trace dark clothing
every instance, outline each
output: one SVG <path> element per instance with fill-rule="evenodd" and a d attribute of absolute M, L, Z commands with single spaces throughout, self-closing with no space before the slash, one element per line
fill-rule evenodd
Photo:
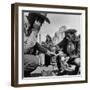
<path fill-rule="evenodd" d="M 57 46 L 60 46 L 58 47 L 63 49 L 62 50 L 65 54 L 69 54 L 67 52 L 67 47 L 68 41 L 65 37 Z"/>
<path fill-rule="evenodd" d="M 78 46 L 77 43 L 79 42 L 75 41 L 70 41 L 66 39 L 66 37 L 58 44 L 56 45 L 60 48 L 61 48 L 64 53 L 68 56 L 77 55 L 77 52 L 78 48 L 77 50 Z M 75 64 L 73 59 L 71 57 L 70 59 L 67 63 L 69 64 L 76 65 L 76 69 L 72 72 L 69 73 L 71 74 L 77 74 L 78 70 L 78 66 Z M 58 57 L 57 60 L 57 65 L 60 72 L 61 65 L 60 61 L 60 57 Z M 72 45 L 70 47 L 70 42 Z"/>
<path fill-rule="evenodd" d="M 47 55 L 45 55 L 45 66 L 51 65 L 50 64 L 51 57 Z"/>
<path fill-rule="evenodd" d="M 50 51 L 51 51 L 51 49 L 53 45 L 53 44 L 52 40 L 48 41 L 47 39 L 46 42 L 44 42 L 43 41 L 42 46 Z M 50 65 L 51 57 L 51 56 L 45 54 L 45 66 L 46 66 Z"/>
<path fill-rule="evenodd" d="M 66 39 L 66 37 L 58 44 L 56 45 L 60 47 L 58 48 L 61 48 L 64 53 L 68 56 L 70 55 L 70 52 L 68 50 L 68 45 L 71 44 L 72 44 L 74 48 L 73 47 L 73 51 L 72 49 L 71 52 L 72 54 L 76 54 L 77 50 L 77 42 L 73 41 L 71 41 L 71 42 Z"/>
<path fill-rule="evenodd" d="M 35 46 L 31 48 L 30 49 L 26 54 L 36 55 L 36 52 L 37 50 L 42 53 L 47 53 L 47 49 L 42 46 L 37 42 L 36 42 Z"/>
<path fill-rule="evenodd" d="M 57 56 L 56 60 L 58 69 L 59 69 L 60 72 L 61 70 L 61 62 L 60 64 L 61 57 L 59 56 Z"/>

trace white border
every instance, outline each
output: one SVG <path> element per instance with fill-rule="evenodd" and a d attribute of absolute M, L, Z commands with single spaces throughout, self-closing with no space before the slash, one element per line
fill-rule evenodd
<path fill-rule="evenodd" d="M 18 29 L 19 32 L 18 37 L 19 37 L 18 44 L 19 49 L 18 58 L 19 67 L 18 65 L 19 69 L 18 67 L 18 83 L 21 84 L 25 84 L 40 83 L 55 82 L 59 82 L 72 81 L 76 81 L 85 80 L 85 11 L 83 10 L 66 9 L 60 9 L 52 8 L 54 9 L 50 8 L 46 8 L 34 7 L 27 7 L 19 6 L 18 9 L 19 26 Z M 57 12 L 64 12 L 71 13 L 69 12 L 74 13 L 82 13 L 82 17 L 81 18 L 82 22 L 82 26 L 81 30 L 83 30 L 79 33 L 81 33 L 81 61 L 82 59 L 81 64 L 81 71 L 82 71 L 80 76 L 60 76 L 56 77 L 58 76 L 46 77 L 41 77 L 37 78 L 39 77 L 35 78 L 26 78 L 22 79 L 22 10 L 31 10 L 35 11 L 33 10 L 38 11 L 42 11 Z"/>

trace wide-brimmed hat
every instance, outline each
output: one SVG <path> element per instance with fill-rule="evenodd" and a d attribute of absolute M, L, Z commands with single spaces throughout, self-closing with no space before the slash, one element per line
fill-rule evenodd
<path fill-rule="evenodd" d="M 74 34 L 78 31 L 75 29 L 69 29 L 65 31 L 66 35 L 67 33 Z"/>
<path fill-rule="evenodd" d="M 50 21 L 47 17 L 47 13 L 43 13 L 33 12 L 34 13 L 29 13 L 27 17 L 28 19 L 28 20 L 32 17 L 40 17 L 41 18 L 50 24 Z"/>

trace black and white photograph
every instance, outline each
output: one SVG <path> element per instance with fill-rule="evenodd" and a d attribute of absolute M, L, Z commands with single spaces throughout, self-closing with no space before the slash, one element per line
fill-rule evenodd
<path fill-rule="evenodd" d="M 78 83 L 87 82 L 87 9 L 86 7 L 64 6 L 51 5 L 23 4 L 15 4 L 14 9 L 14 20 L 13 18 L 14 27 L 13 25 L 14 33 L 12 36 L 14 39 L 13 43 L 15 44 L 12 44 L 14 48 L 14 58 L 13 56 L 14 61 L 12 61 L 12 65 L 14 73 L 13 75 L 12 73 L 12 79 L 13 83 L 15 80 L 15 85 L 27 86 L 30 85 L 50 85 L 68 83 Z"/>
<path fill-rule="evenodd" d="M 23 25 L 24 47 L 24 68 L 24 77 L 34 77 L 51 76 L 56 76 L 73 75 L 80 75 L 80 70 L 81 64 L 80 66 L 81 61 L 80 54 L 80 39 L 81 33 L 80 35 L 81 25 L 80 17 L 81 19 L 81 14 L 71 14 L 65 13 L 67 14 L 61 13 L 53 13 L 41 12 L 23 11 Z"/>

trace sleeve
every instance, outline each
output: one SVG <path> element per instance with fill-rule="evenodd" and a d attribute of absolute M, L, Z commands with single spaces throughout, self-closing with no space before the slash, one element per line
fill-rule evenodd
<path fill-rule="evenodd" d="M 30 49 L 29 44 L 28 45 L 26 40 L 24 43 L 24 53 L 27 53 L 29 50 Z"/>
<path fill-rule="evenodd" d="M 37 42 L 35 46 L 36 46 L 37 49 L 41 52 L 46 54 L 48 50 L 42 46 Z"/>
<path fill-rule="evenodd" d="M 60 48 L 62 48 L 65 44 L 67 42 L 65 38 L 61 41 L 61 42 L 56 45 L 57 46 Z"/>

